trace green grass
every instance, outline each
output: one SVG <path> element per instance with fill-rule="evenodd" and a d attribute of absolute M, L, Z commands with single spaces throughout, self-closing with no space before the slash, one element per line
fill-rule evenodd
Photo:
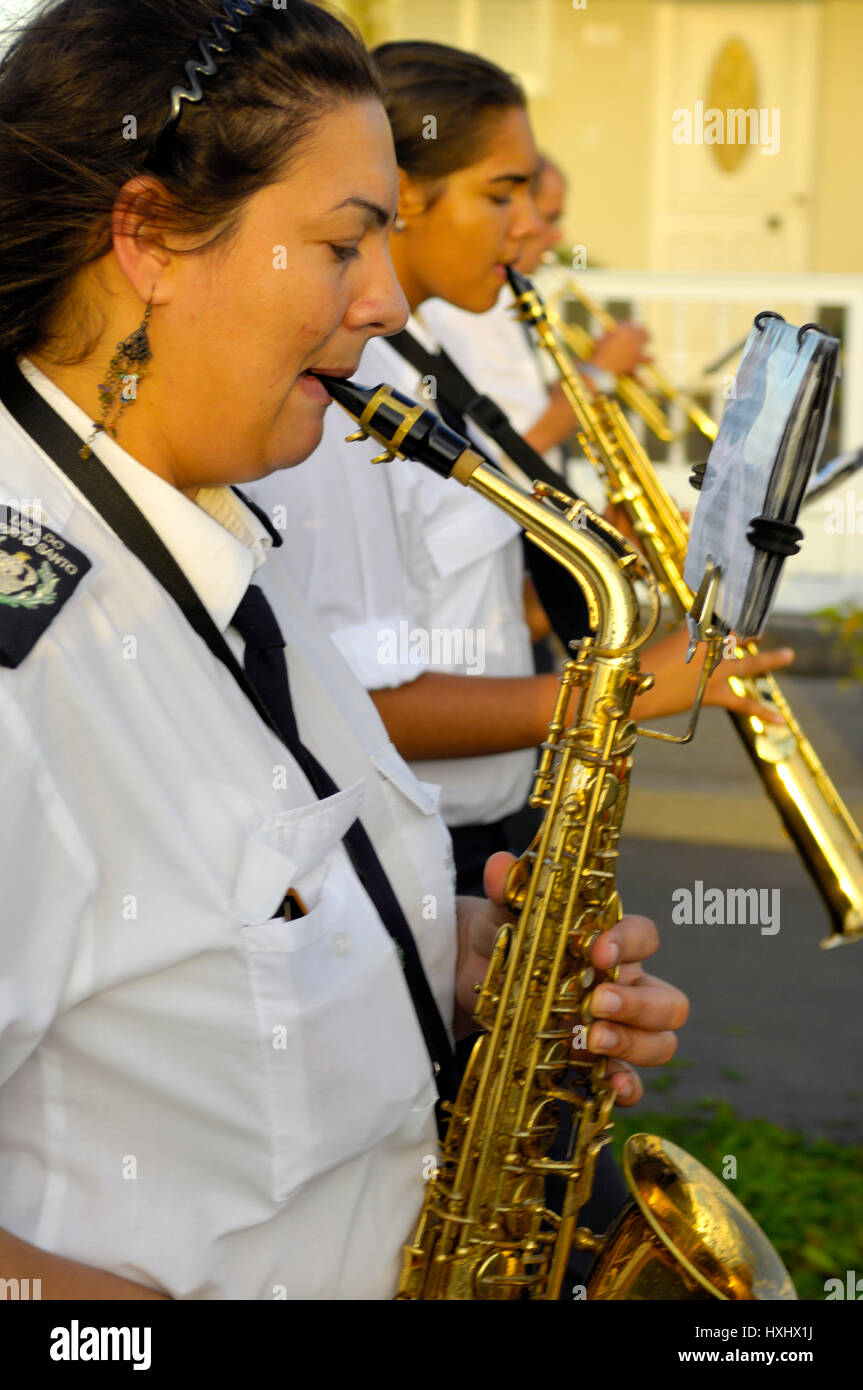
<path fill-rule="evenodd" d="M 863 1146 L 841 1146 L 826 1140 L 808 1142 L 800 1135 L 759 1119 L 742 1119 L 727 1102 L 709 1097 L 670 1116 L 636 1110 L 615 1112 L 614 1151 L 619 1160 L 622 1143 L 629 1135 L 640 1131 L 658 1134 L 684 1148 L 721 1178 L 725 1156 L 733 1155 L 737 1162 L 737 1178 L 726 1183 L 765 1231 L 788 1268 L 800 1298 L 824 1300 L 824 1279 L 838 1277 L 844 1281 L 846 1269 L 863 1274 Z"/>
<path fill-rule="evenodd" d="M 850 669 L 847 675 L 840 681 L 840 685 L 847 688 L 859 682 L 863 677 L 863 609 L 857 608 L 851 603 L 846 603 L 837 607 L 830 607 L 816 611 L 815 616 L 824 620 L 821 625 L 821 631 L 834 636 L 840 653 L 850 661 Z"/>
<path fill-rule="evenodd" d="M 745 1079 L 740 1071 L 732 1067 L 723 1067 L 720 1071 L 720 1076 L 725 1080 L 738 1083 L 744 1081 Z"/>

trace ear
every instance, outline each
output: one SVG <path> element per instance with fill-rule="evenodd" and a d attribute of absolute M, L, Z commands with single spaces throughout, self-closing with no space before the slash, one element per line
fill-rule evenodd
<path fill-rule="evenodd" d="M 398 171 L 399 184 L 398 205 L 398 217 L 409 227 L 419 219 L 437 199 L 445 183 L 445 179 L 417 179 L 400 167 Z"/>
<path fill-rule="evenodd" d="M 114 204 L 111 223 L 113 249 L 119 267 L 144 302 L 167 303 L 171 296 L 172 274 L 176 259 L 162 243 L 158 227 L 152 219 L 157 208 L 164 205 L 166 195 L 163 185 L 151 177 L 140 176 L 129 180 L 120 191 Z"/>

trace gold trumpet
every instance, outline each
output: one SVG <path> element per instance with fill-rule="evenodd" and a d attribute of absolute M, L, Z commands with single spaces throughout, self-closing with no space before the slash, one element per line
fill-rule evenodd
<path fill-rule="evenodd" d="M 863 837 L 773 677 L 730 677 L 731 689 L 781 713 L 783 725 L 728 711 L 741 740 L 823 900 L 831 920 L 831 935 L 820 943 L 827 949 L 863 936 Z M 689 529 L 617 403 L 601 396 L 590 404 L 575 370 L 549 322 L 545 307 L 530 281 L 511 269 L 508 274 L 521 318 L 532 324 L 560 372 L 563 389 L 577 419 L 579 444 L 603 480 L 609 502 L 623 508 L 660 585 L 679 615 L 690 611 L 694 597 L 683 577 Z M 736 655 L 757 654 L 758 646 L 750 641 Z"/>
<path fill-rule="evenodd" d="M 671 442 L 676 436 L 667 417 L 654 398 L 658 396 L 677 405 L 700 432 L 712 442 L 717 437 L 718 425 L 691 397 L 682 392 L 653 364 L 647 363 L 637 368 L 640 380 L 633 375 L 620 376 L 617 380 L 617 395 L 643 419 L 651 431 L 664 443 Z M 567 323 L 553 306 L 547 309 L 549 322 L 575 355 L 589 362 L 596 348 L 595 340 L 581 325 Z M 572 294 L 608 333 L 617 327 L 619 322 L 581 289 L 576 276 L 567 281 L 565 293 Z"/>

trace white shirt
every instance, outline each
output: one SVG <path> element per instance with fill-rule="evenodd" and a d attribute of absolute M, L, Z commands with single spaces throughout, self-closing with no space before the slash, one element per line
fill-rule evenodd
<path fill-rule="evenodd" d="M 423 304 L 422 315 L 431 332 L 478 390 L 490 396 L 505 411 L 516 430 L 523 435 L 531 429 L 548 408 L 549 394 L 543 378 L 538 352 L 532 347 L 523 324 L 512 313 L 513 297 L 508 287 L 504 287 L 494 307 L 485 313 L 476 314 L 460 309 L 445 301 L 433 299 Z"/>
<path fill-rule="evenodd" d="M 437 298 L 422 305 L 423 318 L 438 341 L 476 389 L 496 402 L 519 433 L 525 436 L 549 408 L 550 397 L 544 367 L 546 356 L 531 340 L 525 326 L 512 313 L 513 297 L 508 287 L 504 287 L 494 307 L 483 314 L 473 314 Z M 557 446 L 546 451 L 544 457 L 550 466 L 563 473 L 566 459 L 564 448 Z M 549 378 L 558 377 L 552 365 Z"/>
<path fill-rule="evenodd" d="M 533 674 L 532 647 L 524 616 L 522 543 L 516 523 L 481 496 L 407 459 L 371 467 L 370 460 L 383 450 L 372 441 L 347 444 L 344 437 L 356 427 L 335 403 L 326 412 L 323 439 L 316 452 L 300 465 L 271 475 L 247 489 L 279 526 L 286 526 L 286 544 L 272 556 L 274 564 L 287 568 L 360 680 L 369 690 L 402 685 L 427 671 L 509 677 Z M 486 756 L 419 761 L 411 765 L 418 777 L 441 785 L 440 812 L 450 826 L 494 822 L 524 806 L 536 757 L 529 749 Z M 372 339 L 367 346 L 355 379 L 366 386 L 387 383 L 423 400 L 423 378 L 383 339 Z M 408 327 L 432 351 L 436 346 L 414 319 Z M 476 439 L 491 452 L 495 447 L 476 431 Z"/>
<path fill-rule="evenodd" d="M 228 489 L 206 489 L 195 504 L 100 435 L 94 449 L 127 488 L 188 574 L 218 626 L 225 629 L 253 573 L 280 614 L 300 735 L 343 789 L 318 803 L 298 766 L 156 581 L 5 410 L 0 408 L 0 497 L 38 498 L 49 530 L 88 556 L 93 566 L 18 667 L 0 670 L 1 793 L 6 812 L 0 856 L 0 1226 L 40 1247 L 162 1290 L 175 1298 L 389 1298 L 423 1198 L 423 1162 L 436 1151 L 432 1070 L 393 943 L 357 879 L 340 839 L 359 811 L 408 918 L 443 1017 L 452 1021 L 455 932 L 451 848 L 431 790 L 417 782 L 393 748 L 372 705 L 279 567 L 262 565 L 269 539 L 253 514 Z M 92 431 L 87 415 L 31 366 L 26 374 L 83 439 Z M 309 912 L 293 923 L 278 915 L 287 887 L 295 887 Z"/>

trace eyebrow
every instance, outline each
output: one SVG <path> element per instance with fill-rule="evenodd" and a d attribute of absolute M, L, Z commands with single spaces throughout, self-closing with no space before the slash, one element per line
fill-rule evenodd
<path fill-rule="evenodd" d="M 384 228 L 390 226 L 395 220 L 397 213 L 388 211 L 378 204 L 361 197 L 352 196 L 347 198 L 329 210 L 334 212 L 347 207 L 356 207 L 370 214 L 375 224 L 379 227 Z"/>
<path fill-rule="evenodd" d="M 519 184 L 526 184 L 532 182 L 532 176 L 518 173 L 508 173 L 489 179 L 489 183 L 509 182 Z"/>

